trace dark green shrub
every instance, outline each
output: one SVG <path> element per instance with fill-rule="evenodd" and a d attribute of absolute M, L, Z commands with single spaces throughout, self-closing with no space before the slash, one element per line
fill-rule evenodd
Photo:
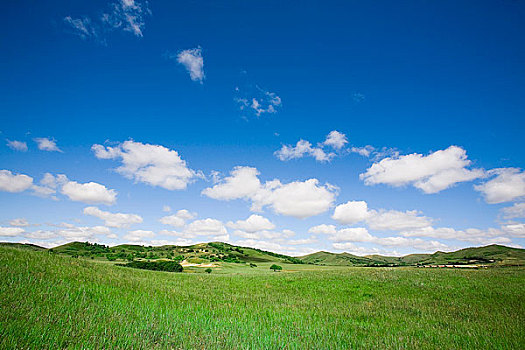
<path fill-rule="evenodd" d="M 282 270 L 282 267 L 278 265 L 274 264 L 272 265 L 271 265 L 270 269 L 274 271 L 275 272 Z"/>
<path fill-rule="evenodd" d="M 212 272 L 212 269 L 210 268 L 208 268 L 204 271 L 209 274 Z"/>
<path fill-rule="evenodd" d="M 176 262 L 172 261 L 158 261 L 154 262 L 138 261 L 133 261 L 125 264 L 118 264 L 118 266 L 121 266 L 135 268 L 150 270 L 158 271 L 177 272 L 183 272 L 183 267 Z"/>

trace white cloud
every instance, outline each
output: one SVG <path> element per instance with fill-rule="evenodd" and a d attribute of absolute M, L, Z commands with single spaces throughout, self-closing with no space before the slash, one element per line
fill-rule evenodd
<path fill-rule="evenodd" d="M 295 235 L 293 231 L 284 229 L 286 230 L 278 231 L 264 230 L 249 232 L 241 230 L 236 230 L 232 233 L 236 236 L 241 237 L 247 239 L 254 239 L 258 240 L 263 239 L 270 239 L 276 242 L 283 243 L 285 238 L 288 238 Z"/>
<path fill-rule="evenodd" d="M 301 139 L 297 142 L 295 146 L 289 145 L 281 145 L 283 146 L 273 154 L 282 161 L 289 161 L 287 160 L 302 158 L 306 156 L 310 156 L 320 162 L 329 161 L 336 156 L 336 153 L 324 150 L 325 147 L 329 147 L 340 152 L 347 142 L 348 143 L 346 135 L 333 129 L 326 137 L 326 139 L 323 143 L 319 143 L 316 148 L 308 141 Z"/>
<path fill-rule="evenodd" d="M 226 240 L 230 238 L 227 234 L 227 230 L 223 223 L 219 220 L 208 218 L 207 219 L 197 220 L 194 221 L 188 225 L 186 227 L 184 231 L 186 233 L 198 236 L 211 236 L 215 239 L 219 239 L 218 238 Z"/>
<path fill-rule="evenodd" d="M 133 179 L 138 182 L 142 182 L 152 186 L 156 186 L 171 190 L 181 190 L 186 188 L 189 183 L 193 182 L 196 177 L 201 177 L 201 175 L 188 168 L 185 161 L 181 159 L 178 153 L 165 147 L 158 145 L 144 144 L 132 141 L 127 141 L 115 147 L 106 147 L 96 144 L 91 147 L 98 159 L 121 159 L 122 165 L 115 170 L 127 178 Z"/>
<path fill-rule="evenodd" d="M 327 136 L 325 142 L 324 140 L 324 145 L 327 145 L 332 147 L 337 150 L 339 150 L 344 147 L 347 142 L 348 144 L 348 141 L 346 135 L 335 130 L 332 130 Z"/>
<path fill-rule="evenodd" d="M 186 224 L 186 220 L 190 220 L 196 217 L 196 213 L 192 213 L 185 209 L 181 209 L 183 210 L 180 210 L 175 214 L 163 217 L 159 220 L 162 224 L 167 225 L 169 225 L 175 227 L 182 227 Z"/>
<path fill-rule="evenodd" d="M 525 196 L 525 172 L 517 168 L 499 168 L 488 171 L 488 175 L 496 177 L 480 185 L 474 186 L 476 190 L 480 192 L 484 195 L 486 202 L 491 204 L 498 203 L 508 202 Z"/>
<path fill-rule="evenodd" d="M 508 223 L 502 226 L 502 230 L 509 235 L 514 237 L 525 238 L 525 223 Z"/>
<path fill-rule="evenodd" d="M 93 20 L 87 16 L 83 16 L 80 18 L 74 18 L 70 16 L 66 16 L 63 20 L 65 24 L 73 30 L 73 34 L 77 35 L 84 40 L 88 39 L 92 39 L 102 44 L 106 44 L 105 35 L 113 30 L 122 30 L 131 33 L 137 37 L 142 37 L 145 26 L 145 18 L 151 14 L 147 1 L 131 0 L 119 0 L 109 4 L 110 10 L 103 13 L 100 17 Z"/>
<path fill-rule="evenodd" d="M 271 221 L 264 217 L 256 214 L 253 214 L 245 220 L 239 220 L 235 222 L 228 221 L 227 226 L 231 228 L 243 231 L 250 233 L 266 230 L 272 230 L 276 227 Z"/>
<path fill-rule="evenodd" d="M 142 223 L 144 219 L 140 216 L 135 214 L 113 213 L 107 211 L 103 211 L 96 207 L 86 207 L 83 211 L 84 214 L 94 216 L 104 221 L 105 226 L 118 228 L 127 227 L 134 224 Z"/>
<path fill-rule="evenodd" d="M 156 236 L 154 232 L 153 231 L 143 230 L 135 230 L 133 231 L 129 231 L 128 234 L 127 234 L 122 237 L 126 240 L 137 243 L 138 242 L 143 240 L 147 238 L 152 238 Z M 145 242 L 149 244 L 151 243 L 149 242 Z"/>
<path fill-rule="evenodd" d="M 523 203 L 515 203 L 513 206 L 504 208 L 500 211 L 503 213 L 503 217 L 506 219 L 519 218 L 525 218 L 525 202 Z"/>
<path fill-rule="evenodd" d="M 24 218 L 17 218 L 9 221 L 9 225 L 13 226 L 22 227 L 30 226 L 29 222 Z"/>
<path fill-rule="evenodd" d="M 69 181 L 65 175 L 61 174 L 55 176 L 50 173 L 45 173 L 43 177 L 40 181 L 40 185 L 32 185 L 31 189 L 34 195 L 41 197 L 50 197 L 55 200 L 59 199 L 55 196 L 57 188 L 64 185 Z"/>
<path fill-rule="evenodd" d="M 364 201 L 348 201 L 347 203 L 338 205 L 335 209 L 332 218 L 342 224 L 352 224 L 366 220 L 371 214 L 368 209 L 367 203 Z"/>
<path fill-rule="evenodd" d="M 12 237 L 20 235 L 25 232 L 25 230 L 19 227 L 0 227 L 0 237 Z"/>
<path fill-rule="evenodd" d="M 333 153 L 327 153 L 321 148 L 316 147 L 312 147 L 311 143 L 307 141 L 300 139 L 295 146 L 286 145 L 282 145 L 281 149 L 280 149 L 273 154 L 282 161 L 288 161 L 288 160 L 301 158 L 307 155 L 313 156 L 316 160 L 321 162 L 328 161 L 336 155 Z"/>
<path fill-rule="evenodd" d="M 436 151 L 426 156 L 416 153 L 408 155 L 393 157 L 387 157 L 378 162 L 373 164 L 366 172 L 359 176 L 364 181 L 366 185 L 387 184 L 396 187 L 408 185 L 412 185 L 426 193 L 436 193 L 448 188 L 459 182 L 469 181 L 484 176 L 484 171 L 481 169 L 467 169 L 471 162 L 467 157 L 465 149 L 455 146 L 450 146 L 448 149 Z"/>
<path fill-rule="evenodd" d="M 27 143 L 25 142 L 14 140 L 7 140 L 7 146 L 12 149 L 18 151 L 26 152 L 28 149 Z"/>
<path fill-rule="evenodd" d="M 26 189 L 30 188 L 33 182 L 33 178 L 29 176 L 21 174 L 14 174 L 8 170 L 0 170 L 0 191 L 10 192 L 13 193 L 25 191 Z"/>
<path fill-rule="evenodd" d="M 279 180 L 274 180 L 261 184 L 257 176 L 259 174 L 256 168 L 249 167 L 237 167 L 230 173 L 231 177 L 226 177 L 224 180 L 210 188 L 204 189 L 201 193 L 209 197 L 220 200 L 243 199 L 252 201 L 251 211 L 261 211 L 264 206 L 269 206 L 278 214 L 300 218 L 304 218 L 320 214 L 328 210 L 332 205 L 337 193 L 336 188 L 330 184 L 320 185 L 318 179 L 311 179 L 304 181 L 297 181 L 286 184 L 282 184 Z"/>
<path fill-rule="evenodd" d="M 320 234 L 335 235 L 337 232 L 336 226 L 332 225 L 322 224 L 310 228 L 308 231 L 310 233 L 316 234 Z"/>
<path fill-rule="evenodd" d="M 507 244 L 512 241 L 505 235 L 512 235 L 502 230 L 493 228 L 489 228 L 485 230 L 470 228 L 463 230 L 457 230 L 453 228 L 443 227 L 435 228 L 430 226 L 404 231 L 401 232 L 401 235 L 407 237 L 428 237 L 442 239 L 451 239 L 480 244 L 496 244 L 494 243 Z"/>
<path fill-rule="evenodd" d="M 121 0 L 111 4 L 112 11 L 109 13 L 105 13 L 102 17 L 102 22 L 106 24 L 111 28 L 116 29 L 121 29 L 130 32 L 138 37 L 142 37 L 145 24 L 145 16 L 152 14 L 148 7 L 148 2 L 142 3 L 138 1 L 130 0 Z"/>
<path fill-rule="evenodd" d="M 172 210 L 170 206 L 166 205 L 164 205 L 162 211 L 165 212 L 171 212 L 171 210 Z"/>
<path fill-rule="evenodd" d="M 203 61 L 202 50 L 201 46 L 196 48 L 181 51 L 176 55 L 177 62 L 183 65 L 189 73 L 192 81 L 198 81 L 202 84 L 205 77 L 203 66 L 204 65 Z"/>
<path fill-rule="evenodd" d="M 376 149 L 372 146 L 368 145 L 361 147 L 352 147 L 350 148 L 350 152 L 359 154 L 360 155 L 364 157 L 369 157 L 375 150 Z"/>
<path fill-rule="evenodd" d="M 73 34 L 77 35 L 84 40 L 91 38 L 95 38 L 98 36 L 98 32 L 96 28 L 92 23 L 91 19 L 87 17 L 79 18 L 72 18 L 71 16 L 67 16 L 62 20 L 69 26 L 73 29 Z"/>
<path fill-rule="evenodd" d="M 337 249 L 344 249 L 344 244 L 338 244 L 336 243 L 355 242 L 359 242 L 370 243 L 390 247 L 398 247 L 419 249 L 427 251 L 446 250 L 450 250 L 450 247 L 438 241 L 429 241 L 418 238 L 414 239 L 399 236 L 385 237 L 379 237 L 370 234 L 366 228 L 362 227 L 354 227 L 352 228 L 346 228 L 338 230 L 334 233 L 328 233 L 329 240 L 335 242 L 334 247 Z"/>
<path fill-rule="evenodd" d="M 56 141 L 48 138 L 36 138 L 33 140 L 37 143 L 38 149 L 45 151 L 51 151 L 62 152 L 62 150 L 56 145 Z"/>
<path fill-rule="evenodd" d="M 62 186 L 61 193 L 67 196 L 70 200 L 82 202 L 90 204 L 102 204 L 111 205 L 116 202 L 117 192 L 112 189 L 108 189 L 103 185 L 94 182 L 80 183 L 73 181 L 69 181 Z"/>
<path fill-rule="evenodd" d="M 277 113 L 277 109 L 282 106 L 282 100 L 277 94 L 263 89 L 255 85 L 255 89 L 251 88 L 247 88 L 248 93 L 236 87 L 236 92 L 239 96 L 234 98 L 234 100 L 238 105 L 241 112 L 248 112 L 253 114 L 258 117 L 264 114 L 273 114 Z"/>
<path fill-rule="evenodd" d="M 233 169 L 230 173 L 231 176 L 226 178 L 211 188 L 207 188 L 202 191 L 202 194 L 214 199 L 220 200 L 249 199 L 257 193 L 261 189 L 261 184 L 257 176 L 259 173 L 256 168 L 239 166 Z"/>
<path fill-rule="evenodd" d="M 102 235 L 107 236 L 112 234 L 109 228 L 103 226 L 81 227 L 77 227 L 73 225 L 68 224 L 67 227 L 59 229 L 55 231 L 56 235 L 61 237 L 68 241 L 82 241 L 93 240 L 96 235 Z"/>
<path fill-rule="evenodd" d="M 420 228 L 428 226 L 432 223 L 431 219 L 424 216 L 420 216 L 420 212 L 416 210 L 401 212 L 403 211 L 391 210 L 381 210 L 377 211 L 372 211 L 366 222 L 370 228 L 376 230 L 400 230 Z"/>

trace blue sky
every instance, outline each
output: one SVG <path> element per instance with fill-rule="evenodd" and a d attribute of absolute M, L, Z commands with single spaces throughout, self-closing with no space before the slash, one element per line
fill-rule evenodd
<path fill-rule="evenodd" d="M 78 1 L 68 2 L 7 1 L 1 4 L 0 115 L 0 204 L 0 240 L 30 242 L 50 246 L 73 240 L 87 240 L 105 243 L 176 244 L 220 240 L 298 255 L 318 250 L 392 254 L 428 252 L 495 243 L 517 246 L 525 245 L 524 101 L 525 65 L 525 4 L 515 1 L 441 2 L 261 1 Z"/>

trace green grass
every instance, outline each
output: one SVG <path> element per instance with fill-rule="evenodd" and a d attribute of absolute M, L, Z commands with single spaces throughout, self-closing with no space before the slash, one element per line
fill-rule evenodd
<path fill-rule="evenodd" d="M 242 264 L 226 263 L 207 275 L 202 268 L 187 269 L 185 273 L 175 273 L 139 270 L 119 267 L 107 262 L 0 246 L 0 347 L 6 349 L 103 349 L 350 349 L 521 349 L 525 348 L 525 268 L 497 268 L 466 271 L 449 269 L 327 267 L 283 263 L 283 272 L 270 272 L 270 263 L 260 263 L 256 269 Z"/>

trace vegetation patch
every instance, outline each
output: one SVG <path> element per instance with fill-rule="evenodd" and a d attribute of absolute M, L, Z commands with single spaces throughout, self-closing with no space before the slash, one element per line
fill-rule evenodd
<path fill-rule="evenodd" d="M 182 272 L 183 268 L 180 264 L 174 261 L 157 261 L 153 262 L 143 261 L 134 261 L 124 264 L 116 264 L 119 266 L 129 267 L 134 268 L 141 269 L 158 271 L 177 272 Z"/>

